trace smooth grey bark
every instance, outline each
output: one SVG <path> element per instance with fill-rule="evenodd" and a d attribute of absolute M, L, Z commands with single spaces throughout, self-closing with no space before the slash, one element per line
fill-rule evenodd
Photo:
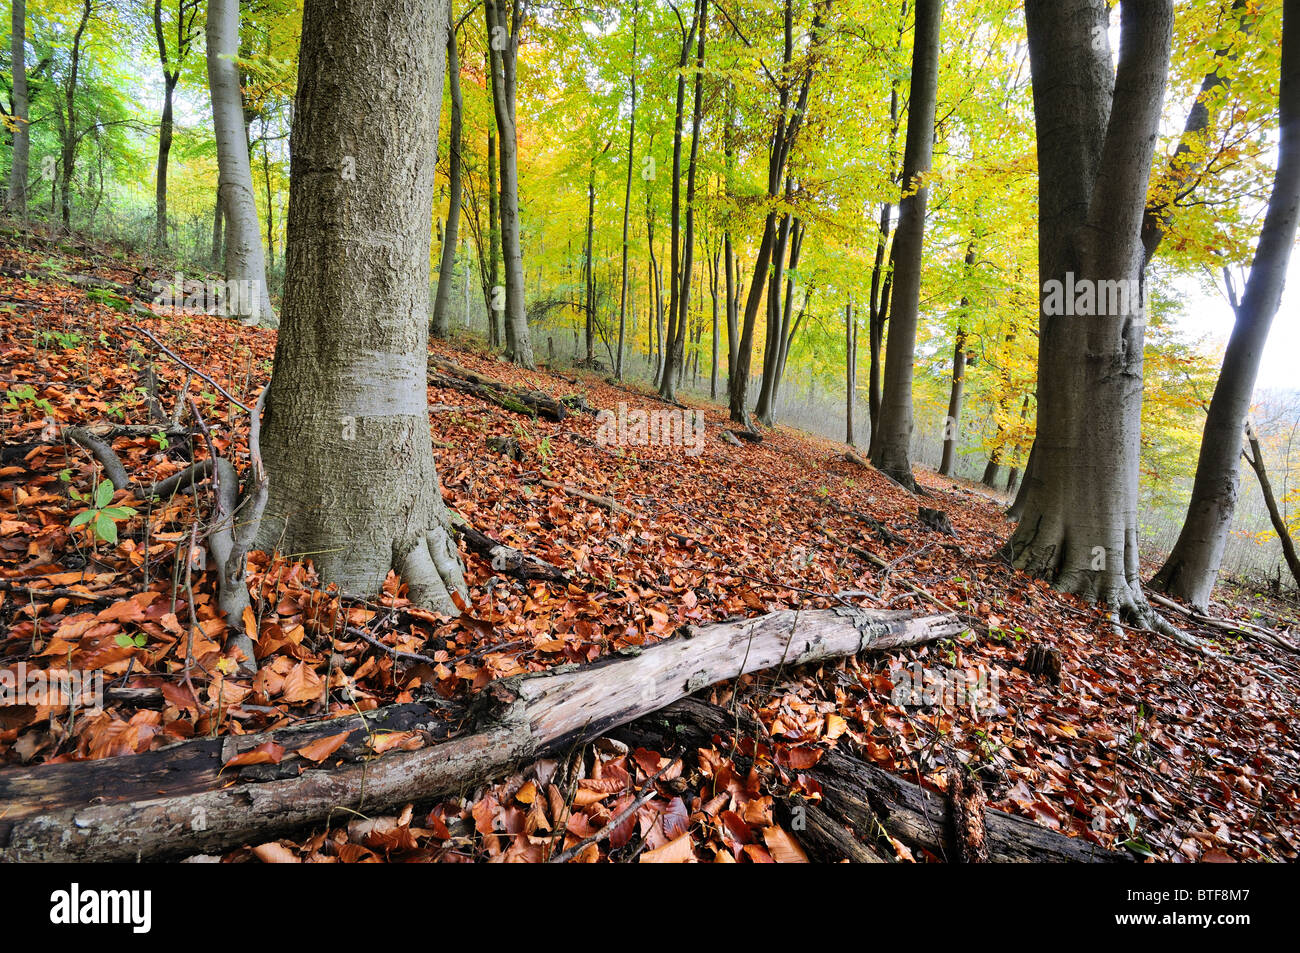
<path fill-rule="evenodd" d="M 152 18 L 159 59 L 164 81 L 164 98 L 159 127 L 159 144 L 156 171 L 154 243 L 160 248 L 167 245 L 167 179 L 169 156 L 173 138 L 173 100 L 183 66 L 197 34 L 195 19 L 200 7 L 198 0 L 178 0 L 175 12 L 175 61 L 171 59 L 163 23 L 162 0 L 154 0 Z"/>
<path fill-rule="evenodd" d="M 215 269 L 222 264 L 224 257 L 224 212 L 220 196 L 220 190 L 219 185 L 215 196 L 210 259 L 211 266 Z"/>
<path fill-rule="evenodd" d="M 239 48 L 239 0 L 209 0 L 206 26 L 207 64 L 219 169 L 219 190 L 225 216 L 225 273 L 227 281 L 249 282 L 252 292 L 251 301 L 246 304 L 240 295 L 239 319 L 271 328 L 278 327 L 278 320 L 271 304 L 253 186 L 237 59 Z M 358 178 L 366 173 L 359 165 L 356 171 Z M 301 113 L 294 114 L 301 121 Z"/>
<path fill-rule="evenodd" d="M 616 380 L 622 380 L 628 287 L 628 241 L 630 206 L 633 173 L 637 96 L 636 74 L 639 7 L 639 0 L 634 0 L 632 18 L 632 49 L 629 75 L 630 95 L 630 110 L 628 132 L 628 149 L 621 245 L 621 272 L 618 340 L 614 371 Z"/>
<path fill-rule="evenodd" d="M 30 142 L 29 101 L 25 54 L 25 0 L 13 0 L 11 15 L 11 58 L 13 81 L 13 117 L 15 126 L 13 138 L 13 150 L 8 192 L 8 205 L 11 213 L 25 220 L 27 216 L 27 195 Z"/>
<path fill-rule="evenodd" d="M 446 57 L 451 101 L 448 152 L 449 197 L 446 223 L 443 233 L 440 267 L 431 326 L 433 336 L 444 338 L 448 336 L 448 310 L 454 276 L 462 195 L 462 119 L 463 103 L 459 78 L 459 64 L 456 35 L 456 24 L 452 16 L 451 5 L 448 3 L 448 24 L 446 46 Z"/>
<path fill-rule="evenodd" d="M 504 347 L 507 354 L 513 353 L 513 326 L 502 320 L 504 309 L 504 288 L 499 295 L 497 291 L 500 281 L 499 264 L 501 252 L 501 242 L 495 118 L 490 118 L 487 124 L 488 198 L 489 226 L 487 283 L 487 306 L 490 325 L 490 342 L 492 347 Z M 485 52 L 485 69 L 490 73 L 493 68 L 491 51 Z M 487 93 L 490 99 L 493 94 L 489 82 Z"/>
<path fill-rule="evenodd" d="M 892 295 L 880 411 L 872 442 L 872 465 L 908 489 L 915 489 L 910 460 L 910 446 L 913 429 L 912 383 L 914 355 L 919 306 L 925 219 L 929 191 L 922 177 L 929 172 L 933 155 L 934 125 L 937 97 L 942 6 L 940 0 L 919 0 L 915 5 L 915 28 L 907 128 L 902 175 L 903 186 L 898 226 L 893 245 Z"/>
<path fill-rule="evenodd" d="M 707 260 L 711 300 L 712 318 L 710 386 L 710 399 L 716 400 L 719 376 L 720 341 L 719 304 L 720 281 L 719 268 L 720 251 L 715 244 L 713 250 Z"/>
<path fill-rule="evenodd" d="M 1123 3 L 1118 70 L 1113 69 L 1107 34 L 1110 13 L 1105 0 L 1029 0 L 1026 8 L 1038 144 L 1039 184 L 1039 266 L 1043 302 L 1051 296 L 1049 281 L 1097 289 L 1112 281 L 1139 293 L 1113 296 L 1108 304 L 1081 315 L 1046 313 L 1054 308 L 1040 308 L 1037 436 L 1025 477 L 1022 518 L 1005 550 L 1017 567 L 1087 599 L 1108 603 L 1117 616 L 1144 625 L 1166 625 L 1147 607 L 1138 576 L 1137 516 L 1144 323 L 1142 296 L 1143 251 L 1141 230 L 1170 57 L 1173 20 L 1173 0 Z"/>
<path fill-rule="evenodd" d="M 521 0 L 513 0 L 508 9 L 505 0 L 485 0 L 491 68 L 492 102 L 498 135 L 500 190 L 500 229 L 505 276 L 505 308 L 503 317 L 506 328 L 507 358 L 524 367 L 533 368 L 535 364 L 525 309 L 518 187 L 516 109 L 516 75 L 519 34 L 524 18 Z"/>
<path fill-rule="evenodd" d="M 1280 95 L 1280 150 L 1272 192 L 1251 268 L 1240 302 L 1232 296 L 1236 318 L 1207 414 L 1191 498 L 1179 538 L 1150 585 L 1183 600 L 1199 611 L 1205 612 L 1218 574 L 1239 490 L 1240 435 L 1249 411 L 1259 365 L 1279 305 L 1300 218 L 1300 0 L 1286 0 L 1284 7 Z"/>
<path fill-rule="evenodd" d="M 436 145 L 445 48 L 441 32 L 428 26 L 445 22 L 447 0 L 308 0 L 304 9 L 291 164 L 283 325 L 278 338 L 263 444 L 271 495 L 258 537 L 260 547 L 311 556 L 323 580 L 359 594 L 375 594 L 392 568 L 408 583 L 411 601 L 454 615 L 453 593 L 466 594 L 462 566 L 436 474 L 427 406 L 428 295 Z M 354 161 L 357 175 L 343 174 Z"/>

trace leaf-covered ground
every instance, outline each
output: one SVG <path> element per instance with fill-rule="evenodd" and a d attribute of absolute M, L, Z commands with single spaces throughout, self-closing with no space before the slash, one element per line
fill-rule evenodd
<path fill-rule="evenodd" d="M 812 669 L 762 673 L 713 688 L 714 700 L 747 704 L 767 729 L 764 738 L 725 738 L 706 751 L 648 751 L 603 741 L 436 806 L 391 817 L 349 818 L 298 839 L 246 846 L 225 860 L 543 860 L 586 839 L 644 796 L 627 820 L 577 852 L 578 860 L 797 861 L 803 852 L 774 810 L 774 791 L 818 792 L 804 773 L 830 745 L 942 791 L 951 751 L 980 775 L 993 806 L 1103 845 L 1170 860 L 1295 860 L 1300 832 L 1300 749 L 1291 723 L 1298 704 L 1296 655 L 1261 641 L 1188 628 L 1230 659 L 1200 656 L 1159 635 L 1113 628 L 1100 612 L 1009 569 L 996 555 L 1009 530 L 999 499 L 919 470 L 928 497 L 919 501 L 872 471 L 844 461 L 841 446 L 782 428 L 738 449 L 722 442 L 726 414 L 708 406 L 706 448 L 600 446 L 595 416 L 576 411 L 559 424 L 527 418 L 457 390 L 429 388 L 435 449 L 446 501 L 480 530 L 566 570 L 570 585 L 519 583 L 467 553 L 471 611 L 453 622 L 410 606 L 391 575 L 382 600 L 343 599 L 293 555 L 252 554 L 249 577 L 260 671 L 249 678 L 221 657 L 214 577 L 197 559 L 211 502 L 207 486 L 147 505 L 128 490 L 97 498 L 104 473 L 88 451 L 63 439 L 61 426 L 149 424 L 147 369 L 153 367 L 164 413 L 195 400 L 219 452 L 247 467 L 247 416 L 209 384 L 160 354 L 137 324 L 249 406 L 269 376 L 275 334 L 184 311 L 143 314 L 84 275 L 148 289 L 149 270 L 87 246 L 0 249 L 0 667 L 102 670 L 106 686 L 160 689 L 161 702 L 111 700 L 101 709 L 25 705 L 0 708 L 0 757 L 6 765 L 128 755 L 197 736 L 252 731 L 422 697 L 465 698 L 495 678 L 593 658 L 675 634 L 681 627 L 790 607 L 853 604 L 961 613 L 972 628 L 964 640 Z M 579 372 L 523 372 L 472 349 L 434 345 L 439 354 L 487 376 L 606 408 L 663 409 L 654 399 Z M 151 485 L 207 454 L 201 439 L 159 437 L 145 429 L 112 440 L 135 484 Z M 921 671 L 985 686 L 984 704 L 896 704 L 895 684 Z M 1295 608 L 1256 599 L 1216 611 L 1295 634 Z M 1031 643 L 1061 651 L 1060 686 L 1032 677 L 1020 666 Z M 362 626 L 392 648 L 431 657 L 437 665 L 399 660 L 345 631 Z M 539 485 L 542 479 L 613 498 L 630 516 Z M 938 534 L 918 521 L 917 503 L 947 512 L 957 536 Z M 488 436 L 514 437 L 524 452 L 518 462 L 485 447 Z M 329 744 L 267 755 L 324 763 Z M 419 747 L 422 736 L 376 735 L 376 749 Z"/>

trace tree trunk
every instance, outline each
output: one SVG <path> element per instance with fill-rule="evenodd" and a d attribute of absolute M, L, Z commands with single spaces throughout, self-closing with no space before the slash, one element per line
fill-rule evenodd
<path fill-rule="evenodd" d="M 951 388 L 947 416 L 944 423 L 944 436 L 941 461 L 938 472 L 942 475 L 952 477 L 955 460 L 955 452 L 960 426 L 960 416 L 963 396 L 966 362 L 966 332 L 960 326 L 957 330 L 954 350 Z"/>
<path fill-rule="evenodd" d="M 1175 546 L 1150 585 L 1205 613 L 1217 577 L 1238 494 L 1240 434 L 1249 410 L 1259 365 L 1281 297 L 1300 216 L 1300 0 L 1287 0 L 1284 7 L 1280 99 L 1280 150 L 1272 192 L 1250 272 L 1240 303 L 1236 307 L 1236 320 L 1224 355 L 1223 364 L 1207 413 L 1193 489 L 1185 521 Z"/>
<path fill-rule="evenodd" d="M 25 0 L 13 0 L 11 14 L 11 49 L 14 132 L 12 161 L 9 180 L 8 201 L 10 212 L 25 221 L 28 215 L 27 202 L 28 172 L 30 148 L 30 132 L 28 87 L 25 63 Z"/>
<path fill-rule="evenodd" d="M 498 135 L 500 190 L 500 226 L 505 275 L 505 301 L 504 320 L 507 336 L 507 357 L 515 363 L 530 369 L 536 367 L 526 315 L 518 191 L 516 109 L 516 76 L 519 33 L 523 18 L 520 0 L 514 0 L 508 12 L 506 0 L 486 0 L 491 70 L 492 102 Z"/>
<path fill-rule="evenodd" d="M 802 126 L 815 69 L 811 64 L 817 58 L 808 52 L 809 65 L 805 67 L 796 95 L 792 67 L 795 53 L 792 0 L 785 0 L 783 7 L 783 28 L 784 38 L 781 76 L 791 77 L 780 85 L 779 108 L 769 147 L 767 195 L 770 204 L 780 193 L 788 160 Z M 751 427 L 747 407 L 749 378 L 756 318 L 763 296 L 776 238 L 776 211 L 769 210 L 765 218 L 745 305 L 736 356 L 729 382 L 729 411 L 731 420 L 747 428 Z M 815 9 L 806 51 L 818 50 L 823 43 L 822 30 L 825 7 L 818 5 Z"/>
<path fill-rule="evenodd" d="M 880 414 L 872 441 L 872 463 L 885 474 L 909 489 L 916 489 L 911 469 L 910 449 L 913 427 L 912 388 L 914 355 L 919 306 L 925 220 L 929 189 L 921 178 L 931 170 L 937 93 L 942 5 L 940 0 L 917 0 L 909 109 L 902 179 L 903 185 L 899 222 L 893 248 L 892 298 Z"/>
<path fill-rule="evenodd" d="M 504 318 L 504 288 L 499 291 L 500 229 L 499 196 L 495 119 L 490 117 L 487 126 L 487 142 L 489 229 L 487 308 L 490 324 L 490 339 L 493 347 L 504 347 L 507 358 L 513 353 L 513 327 Z M 490 75 L 494 65 L 490 50 L 485 52 L 485 67 Z M 489 81 L 487 92 L 489 99 L 493 96 L 492 85 Z"/>
<path fill-rule="evenodd" d="M 207 42 L 207 68 L 212 101 L 214 130 L 217 146 L 221 200 L 225 214 L 225 274 L 228 282 L 247 282 L 252 295 L 234 295 L 236 317 L 274 329 L 279 321 L 271 305 L 266 277 L 265 262 L 251 177 L 251 171 L 238 68 L 235 61 L 239 48 L 239 0 L 209 0 L 206 30 Z M 342 164 L 354 159 L 355 153 L 342 156 L 332 175 L 352 176 L 355 166 Z"/>
<path fill-rule="evenodd" d="M 672 166 L 670 280 L 668 317 L 664 341 L 664 358 L 658 383 L 659 396 L 666 401 L 676 401 L 676 387 L 684 357 L 685 325 L 688 313 L 693 250 L 693 198 L 702 108 L 702 75 L 707 9 L 707 0 L 699 0 L 694 7 L 689 29 L 683 29 L 676 93 Z M 682 130 L 687 62 L 697 31 L 699 38 L 696 54 L 691 145 L 688 174 L 686 225 L 684 239 L 681 233 L 681 208 L 680 193 Z"/>
<path fill-rule="evenodd" d="M 431 334 L 444 339 L 448 334 L 448 311 L 454 277 L 462 193 L 462 113 L 463 105 L 459 79 L 459 64 L 456 35 L 456 26 L 450 4 L 448 4 L 447 65 L 451 101 L 448 152 L 449 197 L 446 224 L 444 229 L 438 282 L 431 325 Z"/>
<path fill-rule="evenodd" d="M 632 18 L 632 53 L 629 80 L 631 101 L 628 130 L 628 150 L 621 244 L 621 272 L 618 341 L 615 363 L 615 378 L 622 381 L 628 288 L 628 233 L 633 172 L 637 97 L 636 76 L 639 0 L 634 0 Z"/>
<path fill-rule="evenodd" d="M 854 416 L 857 382 L 857 324 L 851 300 L 845 303 L 846 351 L 846 443 L 850 446 L 856 446 Z"/>
<path fill-rule="evenodd" d="M 360 594 L 378 593 L 390 568 L 407 582 L 412 600 L 452 616 L 458 612 L 450 594 L 467 592 L 435 470 L 427 407 L 428 324 L 427 307 L 435 160 L 444 53 L 441 31 L 427 28 L 446 19 L 446 0 L 422 0 L 396 5 L 380 0 L 308 0 L 304 12 L 292 148 L 291 193 L 283 326 L 277 344 L 264 444 L 271 494 L 258 539 L 261 547 L 311 555 L 323 580 Z M 347 180 L 335 173 L 349 155 L 366 174 Z M 356 71 L 358 58 L 374 68 Z"/>
<path fill-rule="evenodd" d="M 1298 587 L 1300 587 L 1300 560 L 1288 528 L 1279 508 L 1268 477 L 1258 438 L 1252 427 L 1247 426 L 1246 432 L 1249 440 L 1250 448 L 1249 461 L 1257 476 L 1273 528 L 1277 534 L 1289 569 Z M 1293 13 L 1300 0 L 1287 0 L 1287 16 Z M 1292 18 L 1291 23 L 1297 22 Z"/>
<path fill-rule="evenodd" d="M 219 185 L 215 196 L 212 235 L 212 242 L 210 258 L 210 264 L 213 269 L 220 267 L 224 259 L 224 235 L 223 231 L 224 217 L 224 212 Z"/>
<path fill-rule="evenodd" d="M 1112 606 L 1119 616 L 1142 625 L 1160 624 L 1147 606 L 1138 579 L 1137 505 L 1144 324 L 1141 228 L 1170 55 L 1173 0 L 1122 4 L 1122 35 L 1118 71 L 1114 71 L 1107 37 L 1108 7 L 1104 0 L 1030 0 L 1026 7 L 1039 153 L 1039 253 L 1041 290 L 1037 435 L 1022 489 L 1024 513 L 1006 549 L 1015 565 L 1063 590 Z"/>

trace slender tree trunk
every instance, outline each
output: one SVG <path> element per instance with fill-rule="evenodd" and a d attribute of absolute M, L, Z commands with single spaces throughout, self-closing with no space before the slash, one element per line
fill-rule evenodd
<path fill-rule="evenodd" d="M 615 363 L 615 378 L 622 381 L 628 285 L 628 235 L 634 159 L 637 95 L 636 76 L 639 0 L 634 0 L 632 19 L 632 58 L 629 74 L 630 97 L 631 103 L 629 116 L 627 166 L 621 242 L 621 270 L 618 341 Z"/>
<path fill-rule="evenodd" d="M 719 380 L 720 336 L 719 281 L 719 253 L 714 245 L 714 250 L 709 260 L 710 291 L 712 308 L 712 339 L 710 383 L 710 400 L 716 400 Z"/>
<path fill-rule="evenodd" d="M 459 79 L 459 64 L 455 23 L 449 3 L 446 49 L 449 90 L 451 101 L 448 146 L 449 197 L 446 224 L 444 229 L 439 274 L 430 332 L 436 337 L 445 338 L 448 333 L 448 311 L 454 275 L 462 195 L 462 113 L 463 105 Z"/>
<path fill-rule="evenodd" d="M 1288 528 L 1280 510 L 1268 477 L 1261 448 L 1256 435 L 1252 427 L 1247 426 L 1246 432 L 1249 440 L 1250 452 L 1249 462 L 1257 475 L 1272 525 L 1279 538 L 1285 560 L 1294 580 L 1300 587 L 1300 560 Z M 1296 0 L 1286 0 L 1286 10 L 1288 19 L 1295 12 Z M 1295 24 L 1296 20 L 1290 18 L 1289 23 Z"/>
<path fill-rule="evenodd" d="M 800 219 L 787 217 L 788 222 L 783 222 L 781 237 L 778 241 L 777 263 L 769 283 L 769 324 L 760 391 L 756 407 L 756 417 L 765 426 L 774 426 L 777 390 L 790 343 L 794 282 L 781 265 L 785 250 L 789 248 L 789 274 L 797 269 L 805 228 Z M 785 282 L 784 301 L 781 296 L 781 282 Z"/>
<path fill-rule="evenodd" d="M 894 241 L 892 298 L 880 414 L 878 421 L 879 440 L 873 433 L 873 465 L 910 490 L 915 488 L 910 459 L 910 446 L 913 429 L 912 389 L 914 352 L 918 319 L 925 219 L 929 191 L 921 179 L 931 168 L 937 95 L 942 4 L 940 0 L 918 0 L 912 63 L 912 81 L 902 179 L 904 184 L 898 229 Z"/>
<path fill-rule="evenodd" d="M 13 151 L 8 194 L 8 201 L 10 212 L 25 221 L 28 214 L 27 199 L 30 134 L 28 85 L 25 64 L 25 0 L 13 0 L 11 12 L 11 57 L 13 81 L 13 116 L 14 120 Z"/>
<path fill-rule="evenodd" d="M 310 554 L 323 580 L 359 594 L 377 594 L 390 568 L 402 575 L 413 601 L 454 616 L 452 593 L 466 594 L 460 559 L 439 489 L 432 450 L 427 403 L 427 305 L 437 134 L 444 54 L 441 30 L 428 28 L 446 21 L 446 0 L 307 0 L 304 8 L 290 180 L 291 193 L 283 325 L 278 340 L 263 442 L 271 494 L 258 538 L 263 547 Z M 350 179 L 335 174 L 349 155 L 364 172 Z"/>
<path fill-rule="evenodd" d="M 487 127 L 488 190 L 489 194 L 488 305 L 492 346 L 497 347 L 504 346 L 508 360 L 513 356 L 513 327 L 504 319 L 504 287 L 499 291 L 500 228 L 495 119 L 490 118 Z M 490 75 L 493 68 L 493 61 L 490 51 L 485 53 L 485 65 Z M 490 99 L 494 94 L 489 81 L 487 93 Z"/>
<path fill-rule="evenodd" d="M 278 327 L 278 320 L 270 302 L 262 244 L 253 189 L 239 75 L 235 61 L 239 48 L 239 0 L 209 0 L 207 20 L 207 64 L 218 158 L 221 199 L 225 213 L 225 269 L 227 281 L 247 283 L 252 292 L 250 302 L 241 295 L 236 296 L 238 316 L 241 320 L 258 322 L 265 327 Z M 355 177 L 354 155 L 340 156 L 337 175 Z"/>
<path fill-rule="evenodd" d="M 1207 414 L 1192 494 L 1185 521 L 1174 548 L 1150 584 L 1204 612 L 1216 581 L 1238 494 L 1239 438 L 1252 399 L 1258 368 L 1281 297 L 1300 216 L 1300 0 L 1285 0 L 1283 25 L 1280 110 L 1280 151 L 1272 192 L 1250 272 L 1240 303 L 1235 305 L 1236 319 Z"/>
<path fill-rule="evenodd" d="M 1108 40 L 1108 7 L 1104 0 L 1029 0 L 1026 7 L 1039 153 L 1039 252 L 1041 291 L 1037 436 L 1025 477 L 1023 515 L 1006 549 L 1015 566 L 1089 600 L 1107 602 L 1119 616 L 1146 625 L 1161 625 L 1144 600 L 1138 577 L 1137 515 L 1144 324 L 1141 229 L 1170 56 L 1173 0 L 1123 4 L 1119 66 L 1114 70 Z"/>
<path fill-rule="evenodd" d="M 944 439 L 939 473 L 945 476 L 952 477 L 955 460 L 955 450 L 960 428 L 960 418 L 965 378 L 966 358 L 966 332 L 960 326 L 957 330 L 953 359 L 952 380 L 947 415 L 944 425 Z"/>
<path fill-rule="evenodd" d="M 729 411 L 731 420 L 748 428 L 750 424 L 747 406 L 749 378 L 756 318 L 762 300 L 776 237 L 776 211 L 770 210 L 766 214 L 747 296 L 734 369 L 729 381 Z M 793 76 L 779 88 L 779 109 L 769 147 L 767 194 L 769 201 L 775 199 L 780 191 L 790 153 L 801 129 L 814 72 L 811 65 L 804 70 L 796 95 Z M 791 74 L 795 53 L 792 0 L 785 0 L 783 7 L 783 40 L 782 76 Z M 807 49 L 813 52 L 821 47 L 824 5 L 818 4 L 815 8 Z"/>
<path fill-rule="evenodd" d="M 854 416 L 857 382 L 857 324 L 851 300 L 847 300 L 845 305 L 846 353 L 846 443 L 852 446 L 856 446 Z"/>
<path fill-rule="evenodd" d="M 525 368 L 533 368 L 535 364 L 526 314 L 518 192 L 516 108 L 515 102 L 518 41 L 523 19 L 521 0 L 514 0 L 508 13 L 506 0 L 485 0 L 491 56 L 492 101 L 498 134 L 501 236 L 505 275 L 505 305 L 504 320 L 507 330 L 507 357 Z M 498 37 L 505 38 L 497 51 Z"/>

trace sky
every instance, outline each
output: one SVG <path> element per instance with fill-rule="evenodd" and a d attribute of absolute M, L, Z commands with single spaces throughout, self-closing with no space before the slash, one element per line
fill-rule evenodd
<path fill-rule="evenodd" d="M 1262 359 L 1256 385 L 1256 395 L 1268 390 L 1300 390 L 1300 248 L 1293 252 L 1281 305 L 1274 319 Z M 1175 287 L 1183 294 L 1185 310 L 1175 323 L 1191 337 L 1207 339 L 1210 344 L 1220 349 L 1226 345 L 1234 320 L 1232 308 L 1223 296 L 1207 294 L 1199 282 L 1189 279 L 1174 281 Z"/>

